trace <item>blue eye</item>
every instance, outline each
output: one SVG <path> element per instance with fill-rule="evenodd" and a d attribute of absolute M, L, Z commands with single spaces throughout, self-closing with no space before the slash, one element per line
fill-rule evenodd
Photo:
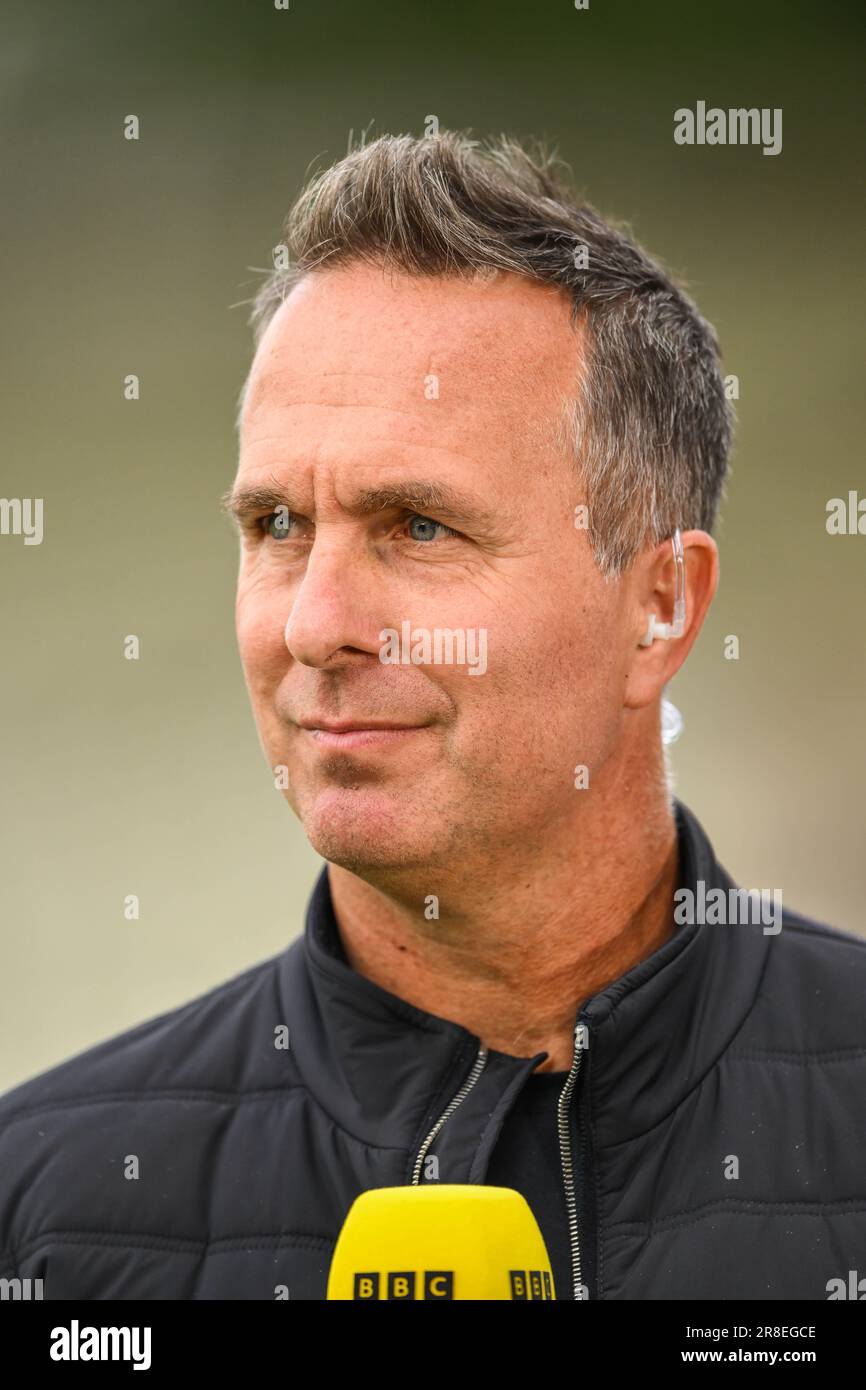
<path fill-rule="evenodd" d="M 411 539 L 422 543 L 436 539 L 438 531 L 448 535 L 456 535 L 457 533 L 442 523 L 415 513 L 409 520 L 407 524 Z M 413 534 L 413 527 L 417 528 Z"/>
<path fill-rule="evenodd" d="M 292 519 L 287 508 L 281 508 L 261 518 L 260 524 L 263 530 L 272 538 L 278 540 L 284 539 L 289 535 Z"/>

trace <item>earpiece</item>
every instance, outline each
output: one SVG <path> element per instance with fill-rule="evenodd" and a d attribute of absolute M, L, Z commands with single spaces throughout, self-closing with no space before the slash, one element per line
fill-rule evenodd
<path fill-rule="evenodd" d="M 684 570 L 684 555 L 680 531 L 676 528 L 671 539 L 676 572 L 676 581 L 673 619 L 671 623 L 659 622 L 655 613 L 650 613 L 646 632 L 638 643 L 642 646 L 650 646 L 655 639 L 666 640 L 680 637 L 684 631 L 686 612 Z"/>

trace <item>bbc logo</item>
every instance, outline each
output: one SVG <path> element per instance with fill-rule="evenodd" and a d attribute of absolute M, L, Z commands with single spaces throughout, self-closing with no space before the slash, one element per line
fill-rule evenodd
<path fill-rule="evenodd" d="M 354 1275 L 354 1299 L 364 1301 L 384 1299 L 389 1300 L 414 1300 L 416 1296 L 416 1279 L 421 1278 L 423 1291 L 421 1297 L 425 1300 L 453 1300 L 453 1271 L 423 1271 L 417 1274 L 413 1271 L 388 1272 L 386 1279 L 386 1293 L 380 1293 L 381 1278 L 379 1272 L 361 1272 Z"/>
<path fill-rule="evenodd" d="M 416 1299 L 416 1289 L 420 1289 L 419 1297 L 424 1300 L 454 1300 L 454 1271 L 428 1270 L 424 1271 L 392 1271 L 383 1276 L 378 1272 L 355 1272 L 353 1298 L 358 1301 L 397 1300 L 412 1301 Z M 509 1270 L 511 1299 L 521 1301 L 554 1299 L 550 1271 L 533 1270 Z"/>
<path fill-rule="evenodd" d="M 511 1286 L 511 1297 L 515 1300 L 553 1300 L 553 1295 L 550 1271 L 529 1270 L 531 1271 L 509 1270 Z"/>

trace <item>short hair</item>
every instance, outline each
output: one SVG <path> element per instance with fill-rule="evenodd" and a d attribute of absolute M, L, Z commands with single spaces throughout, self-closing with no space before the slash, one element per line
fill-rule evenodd
<path fill-rule="evenodd" d="M 271 271 L 253 299 L 250 318 L 256 345 L 288 292 L 307 273 L 361 261 L 396 267 L 411 275 L 473 278 L 502 271 L 560 288 L 571 300 L 571 323 L 584 329 L 583 371 L 554 428 L 557 445 L 572 454 L 588 500 L 588 537 L 598 566 L 607 578 L 623 572 L 642 548 L 671 536 L 675 528 L 712 530 L 725 481 L 735 418 L 724 388 L 717 335 L 679 285 L 640 247 L 627 230 L 606 220 L 571 188 L 563 162 L 537 144 L 532 151 L 506 135 L 484 144 L 462 133 L 447 131 L 420 137 L 387 135 L 359 145 L 310 180 L 289 212 L 284 229 L 288 266 Z"/>

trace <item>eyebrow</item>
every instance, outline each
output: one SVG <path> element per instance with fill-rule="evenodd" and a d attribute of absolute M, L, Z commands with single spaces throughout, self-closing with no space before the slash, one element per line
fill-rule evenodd
<path fill-rule="evenodd" d="M 349 510 L 357 515 L 371 515 L 386 509 L 399 507 L 423 514 L 429 509 L 457 519 L 471 518 L 483 525 L 492 525 L 496 518 L 495 513 L 481 507 L 476 499 L 445 483 L 420 480 L 409 480 L 362 490 Z M 271 512 L 280 507 L 295 510 L 285 493 L 274 487 L 244 487 L 228 490 L 221 498 L 221 509 L 239 522 L 254 514 Z"/>

